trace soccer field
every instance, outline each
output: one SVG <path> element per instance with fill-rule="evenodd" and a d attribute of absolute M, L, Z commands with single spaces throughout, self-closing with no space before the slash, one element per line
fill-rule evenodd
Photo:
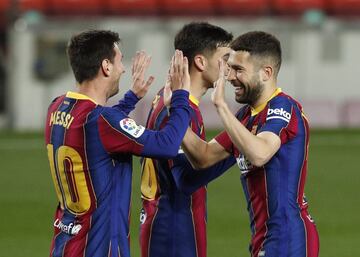
<path fill-rule="evenodd" d="M 48 165 L 42 134 L 19 134 L 1 132 L 0 137 L 0 158 L 1 162 L 0 197 L 1 214 L 0 223 L 0 257 L 33 257 L 48 256 L 53 227 L 53 216 L 57 203 Z M 307 182 L 305 190 L 309 201 L 311 215 L 316 221 L 320 236 L 320 257 L 351 257 L 360 256 L 360 248 L 358 244 L 360 240 L 360 220 L 359 216 L 360 208 L 360 171 L 357 161 L 360 156 L 360 130 L 338 130 L 334 131 L 311 131 L 309 167 Z M 234 167 L 208 186 L 208 257 L 237 257 L 249 256 L 248 245 L 250 235 L 249 222 L 244 199 L 239 179 L 238 168 Z M 133 177 L 131 240 L 132 256 L 139 256 L 138 239 L 139 215 L 140 203 L 139 180 L 140 175 L 138 162 L 138 158 L 134 158 L 135 167 Z M 212 138 L 215 132 L 208 134 L 208 139 Z"/>

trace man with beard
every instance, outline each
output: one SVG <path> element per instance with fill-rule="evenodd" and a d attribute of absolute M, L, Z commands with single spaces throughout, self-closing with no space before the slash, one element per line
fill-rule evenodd
<path fill-rule="evenodd" d="M 183 142 L 183 148 L 195 168 L 206 168 L 232 155 L 236 158 L 241 174 L 241 181 L 247 202 L 251 225 L 252 237 L 250 245 L 251 257 L 317 257 L 319 250 L 319 240 L 316 227 L 307 210 L 308 206 L 304 193 L 304 187 L 307 168 L 309 133 L 309 127 L 301 106 L 298 102 L 283 92 L 277 86 L 277 77 L 281 64 L 281 51 L 280 42 L 273 36 L 264 32 L 249 32 L 238 37 L 231 44 L 232 51 L 227 62 L 228 68 L 227 80 L 231 82 L 235 90 L 235 98 L 237 102 L 245 104 L 234 117 L 224 99 L 225 73 L 226 67 L 224 62 L 220 63 L 220 75 L 215 85 L 216 87 L 212 95 L 212 100 L 224 125 L 225 130 L 208 143 L 200 139 L 188 129 Z"/>
<path fill-rule="evenodd" d="M 118 92 L 120 79 L 125 70 L 122 61 L 122 53 L 119 48 L 120 39 L 118 33 L 101 30 L 89 30 L 72 37 L 67 51 L 70 63 L 77 82 L 77 92 L 69 92 L 55 99 L 50 105 L 45 126 L 45 136 L 51 173 L 59 203 L 55 214 L 54 233 L 50 256 L 79 257 L 130 256 L 129 241 L 129 226 L 132 172 L 132 155 L 169 158 L 176 156 L 190 120 L 190 108 L 188 103 L 190 80 L 188 72 L 188 63 L 180 51 L 176 51 L 170 70 L 170 84 L 173 89 L 169 120 L 161 131 L 151 131 L 137 124 L 127 116 L 139 100 L 144 96 L 153 80 L 151 76 L 146 82 L 144 76 L 151 59 L 143 52 L 138 52 L 135 57 L 132 68 L 133 85 L 119 104 L 113 107 L 106 107 L 107 100 Z"/>

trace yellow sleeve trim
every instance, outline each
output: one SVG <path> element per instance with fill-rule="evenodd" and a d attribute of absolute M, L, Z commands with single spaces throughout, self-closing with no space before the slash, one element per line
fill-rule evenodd
<path fill-rule="evenodd" d="M 197 106 L 199 106 L 199 101 L 195 96 L 191 95 L 189 95 L 189 99 L 191 102 Z"/>

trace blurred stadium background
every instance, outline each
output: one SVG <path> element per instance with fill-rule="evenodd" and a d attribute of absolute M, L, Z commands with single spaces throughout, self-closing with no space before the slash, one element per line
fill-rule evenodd
<path fill-rule="evenodd" d="M 204 20 L 219 25 L 232 32 L 235 37 L 250 30 L 263 30 L 273 33 L 281 40 L 284 60 L 279 76 L 279 86 L 303 103 L 304 108 L 309 118 L 312 131 L 310 146 L 309 173 L 306 188 L 311 214 L 317 222 L 321 241 L 320 257 L 347 257 L 360 256 L 360 220 L 358 216 L 360 209 L 360 171 L 357 161 L 360 155 L 360 92 L 358 79 L 360 54 L 360 0 L 0 0 L 0 207 L 0 256 L 9 257 L 25 256 L 30 257 L 47 256 L 53 228 L 52 219 L 56 204 L 56 200 L 47 161 L 42 132 L 47 107 L 52 98 L 68 90 L 73 90 L 75 83 L 67 62 L 65 52 L 66 44 L 71 34 L 90 28 L 110 29 L 120 33 L 127 71 L 122 79 L 120 95 L 111 100 L 113 104 L 129 88 L 131 59 L 136 50 L 144 49 L 153 56 L 149 74 L 155 75 L 156 80 L 151 90 L 132 115 L 140 124 L 144 122 L 152 99 L 158 89 L 162 86 L 173 49 L 173 37 L 183 24 L 195 20 Z M 240 183 L 238 169 L 234 167 L 222 177 L 208 186 L 208 257 L 249 256 L 247 249 L 250 233 L 248 217 Z M 133 205 L 131 231 L 132 237 L 131 244 L 133 256 L 140 256 L 137 242 L 140 204 L 138 158 L 134 158 Z M 211 139 L 222 127 L 209 99 L 209 93 L 201 103 L 206 127 L 210 130 L 206 138 Z M 232 88 L 227 87 L 227 97 L 234 110 L 239 108 L 233 99 Z"/>

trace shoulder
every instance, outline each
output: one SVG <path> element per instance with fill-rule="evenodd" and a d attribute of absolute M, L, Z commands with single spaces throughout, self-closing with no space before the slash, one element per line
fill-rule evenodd
<path fill-rule="evenodd" d="M 302 107 L 300 103 L 295 99 L 289 95 L 285 93 L 281 92 L 283 93 L 281 93 L 269 101 L 270 104 L 277 105 L 286 105 L 293 106 L 297 108 L 302 109 Z"/>
<path fill-rule="evenodd" d="M 114 108 L 101 106 L 97 106 L 93 112 L 93 115 L 105 118 L 105 119 L 114 120 L 120 120 L 128 117 L 127 116 L 124 112 Z"/>
<path fill-rule="evenodd" d="M 293 98 L 288 95 L 284 93 L 280 93 L 280 94 L 276 96 L 272 99 L 269 101 L 266 116 L 267 116 L 266 120 L 277 119 L 281 119 L 287 122 L 289 122 L 293 116 L 294 112 L 298 107 L 297 103 Z"/>
<path fill-rule="evenodd" d="M 142 126 L 137 124 L 133 119 L 129 117 L 124 113 L 120 111 L 110 107 L 99 107 L 94 113 L 94 115 L 98 115 L 97 118 L 100 130 L 108 131 L 105 129 L 111 129 L 133 138 L 137 138 L 141 136 L 146 129 Z"/>
<path fill-rule="evenodd" d="M 293 108 L 301 110 L 302 108 L 300 104 L 300 103 L 290 96 L 284 93 L 280 93 L 280 94 L 276 96 L 272 99 L 269 101 L 268 106 L 269 109 L 279 108 L 283 108 L 284 110 L 291 111 L 292 107 Z"/>
<path fill-rule="evenodd" d="M 49 109 L 54 108 L 52 107 L 57 106 L 62 103 L 65 97 L 65 95 L 60 95 L 62 96 L 59 96 L 53 99 L 49 106 Z"/>

